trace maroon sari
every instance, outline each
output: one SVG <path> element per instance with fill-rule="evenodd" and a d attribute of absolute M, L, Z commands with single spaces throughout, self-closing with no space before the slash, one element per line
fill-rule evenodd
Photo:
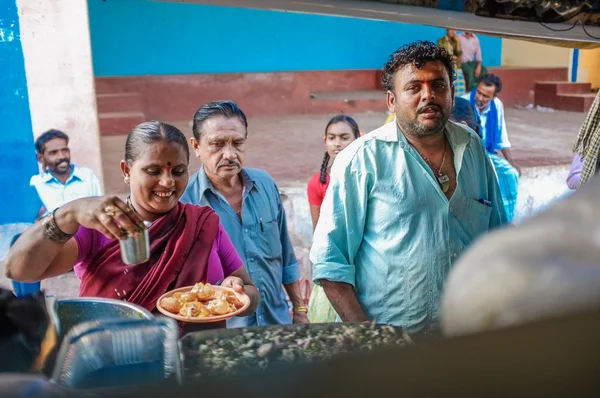
<path fill-rule="evenodd" d="M 156 302 L 161 295 L 172 289 L 193 285 L 198 282 L 206 280 L 208 261 L 219 226 L 219 216 L 209 207 L 178 203 L 174 209 L 155 221 L 149 229 L 151 257 L 147 263 L 127 267 L 122 261 L 118 240 L 114 240 L 105 246 L 96 256 L 92 257 L 81 281 L 80 296 L 125 299 L 152 312 L 156 307 Z"/>

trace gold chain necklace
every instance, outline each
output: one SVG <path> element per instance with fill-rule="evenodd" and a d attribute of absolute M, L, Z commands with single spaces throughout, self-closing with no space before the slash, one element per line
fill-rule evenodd
<path fill-rule="evenodd" d="M 425 161 L 437 174 L 437 180 L 441 187 L 442 192 L 446 193 L 450 187 L 450 180 L 447 174 L 443 174 L 442 171 L 446 159 L 448 144 L 445 140 L 445 149 L 443 155 L 442 162 L 439 169 L 435 167 L 428 157 L 419 152 L 419 153 Z"/>

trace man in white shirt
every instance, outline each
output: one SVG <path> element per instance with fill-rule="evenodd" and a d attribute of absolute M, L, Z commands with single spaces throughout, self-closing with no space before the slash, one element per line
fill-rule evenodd
<path fill-rule="evenodd" d="M 484 145 L 493 164 L 497 175 L 509 223 L 514 218 L 518 193 L 518 183 L 521 172 L 512 157 L 511 146 L 508 136 L 504 110 L 504 106 L 498 95 L 502 89 L 502 82 L 500 78 L 493 74 L 483 76 L 477 87 L 467 94 L 460 96 L 470 102 L 479 118 L 481 126 L 481 135 Z M 498 152 L 502 153 L 500 157 Z"/>
<path fill-rule="evenodd" d="M 90 169 L 83 167 L 77 167 L 70 162 L 70 150 L 68 146 L 69 137 L 61 131 L 52 129 L 44 133 L 36 140 L 35 144 L 38 160 L 42 166 L 43 172 L 37 175 L 32 176 L 30 183 L 37 191 L 47 212 L 51 212 L 66 203 L 76 199 L 93 196 L 101 196 L 102 192 L 99 180 Z"/>

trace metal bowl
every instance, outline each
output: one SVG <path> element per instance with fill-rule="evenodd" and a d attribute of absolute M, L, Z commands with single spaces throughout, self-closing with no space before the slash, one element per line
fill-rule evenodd
<path fill-rule="evenodd" d="M 56 300 L 49 308 L 51 318 L 55 321 L 58 334 L 62 338 L 70 331 L 72 327 L 83 322 L 103 320 L 104 319 L 154 319 L 154 316 L 147 310 L 139 306 L 119 300 L 104 298 L 81 297 L 77 298 Z"/>

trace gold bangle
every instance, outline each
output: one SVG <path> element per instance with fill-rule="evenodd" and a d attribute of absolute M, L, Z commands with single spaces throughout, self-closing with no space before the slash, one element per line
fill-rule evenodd
<path fill-rule="evenodd" d="M 299 307 L 295 307 L 293 310 L 294 312 L 299 313 L 306 313 L 308 312 L 308 308 L 305 306 L 301 306 Z"/>
<path fill-rule="evenodd" d="M 74 234 L 68 234 L 64 232 L 60 229 L 56 223 L 55 216 L 56 209 L 52 212 L 42 219 L 43 232 L 46 237 L 53 242 L 60 244 L 64 244 L 74 236 Z"/>

